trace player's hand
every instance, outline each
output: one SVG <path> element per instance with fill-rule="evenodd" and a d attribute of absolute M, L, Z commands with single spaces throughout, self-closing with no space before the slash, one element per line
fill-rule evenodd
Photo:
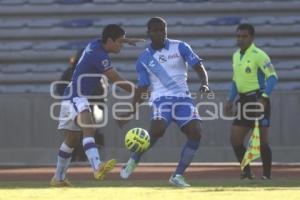
<path fill-rule="evenodd" d="M 127 43 L 132 46 L 136 46 L 136 43 L 141 42 L 145 42 L 146 40 L 138 38 L 125 38 L 124 37 L 123 42 Z"/>
<path fill-rule="evenodd" d="M 201 85 L 199 89 L 199 92 L 205 93 L 209 93 L 210 91 L 209 87 L 207 86 L 209 85 Z"/>
<path fill-rule="evenodd" d="M 228 101 L 226 101 L 224 105 L 224 115 L 229 117 L 234 115 L 233 110 L 233 103 Z"/>

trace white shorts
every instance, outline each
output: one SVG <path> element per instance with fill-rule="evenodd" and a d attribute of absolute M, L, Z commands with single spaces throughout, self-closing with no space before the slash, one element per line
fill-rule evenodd
<path fill-rule="evenodd" d="M 76 97 L 71 100 L 66 100 L 62 101 L 60 112 L 58 129 L 64 129 L 76 131 L 81 131 L 82 129 L 77 125 L 75 120 L 76 118 L 79 113 L 85 110 L 87 110 L 91 111 L 90 109 L 88 100 L 85 98 L 80 97 Z"/>

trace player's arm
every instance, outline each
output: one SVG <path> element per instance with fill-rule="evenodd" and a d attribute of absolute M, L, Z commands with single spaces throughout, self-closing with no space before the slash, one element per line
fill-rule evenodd
<path fill-rule="evenodd" d="M 202 62 L 199 63 L 193 66 L 193 68 L 196 72 L 199 78 L 200 78 L 201 84 L 200 88 L 199 89 L 200 92 L 209 92 L 208 80 L 208 76 L 204 66 L 203 66 Z"/>
<path fill-rule="evenodd" d="M 267 98 L 270 96 L 278 80 L 278 77 L 276 72 L 274 68 L 268 55 L 264 53 L 260 55 L 258 61 L 258 66 L 264 74 L 266 78 L 266 85 L 263 95 L 262 93 L 262 97 Z"/>
<path fill-rule="evenodd" d="M 122 39 L 123 44 L 124 43 L 126 43 L 133 46 L 136 46 L 136 43 L 141 42 L 145 42 L 145 40 L 144 39 L 136 38 L 126 38 L 128 37 Z"/>
<path fill-rule="evenodd" d="M 130 93 L 134 92 L 134 84 L 127 80 L 122 77 L 121 76 L 114 68 L 111 68 L 103 72 L 103 73 L 110 81 L 114 83 L 118 83 L 117 85 L 121 88 Z"/>
<path fill-rule="evenodd" d="M 208 82 L 208 78 L 207 73 L 203 64 L 202 63 L 202 59 L 199 58 L 197 54 L 195 54 L 191 48 L 187 43 L 183 42 L 182 41 L 179 45 L 179 51 L 184 60 L 194 69 L 199 77 L 201 82 L 201 87 L 200 85 L 199 91 L 204 92 L 209 92 Z"/>
<path fill-rule="evenodd" d="M 139 105 L 141 103 L 145 100 L 143 97 L 144 96 L 149 96 L 148 93 L 148 88 L 150 85 L 149 75 L 145 67 L 145 63 L 140 57 L 137 62 L 136 68 L 138 79 L 137 87 L 136 87 L 134 95 L 132 102 L 133 111 L 131 112 L 129 112 L 121 116 L 125 120 L 117 120 L 119 127 L 123 127 L 124 125 L 130 121 L 130 116 L 136 112 Z M 148 95 L 143 95 L 146 94 Z"/>

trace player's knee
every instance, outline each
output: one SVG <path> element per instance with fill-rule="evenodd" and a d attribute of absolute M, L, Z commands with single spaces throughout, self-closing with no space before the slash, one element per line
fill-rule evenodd
<path fill-rule="evenodd" d="M 157 139 L 162 137 L 164 135 L 165 129 L 159 129 L 154 131 L 153 131 L 151 136 Z"/>
<path fill-rule="evenodd" d="M 83 136 L 86 137 L 88 136 L 93 137 L 96 133 L 96 129 L 94 128 L 84 128 L 83 131 Z"/>

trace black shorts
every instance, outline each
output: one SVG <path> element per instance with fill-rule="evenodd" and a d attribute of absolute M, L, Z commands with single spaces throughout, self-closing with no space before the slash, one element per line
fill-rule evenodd
<path fill-rule="evenodd" d="M 236 118 L 233 122 L 233 125 L 249 127 L 253 128 L 255 124 L 255 116 L 259 116 L 263 115 L 263 118 L 259 120 L 259 125 L 262 127 L 269 127 L 270 125 L 270 117 L 271 113 L 270 106 L 270 101 L 268 98 L 267 103 L 265 110 L 261 113 L 253 112 L 249 112 L 245 111 L 245 108 L 250 109 L 255 109 L 259 107 L 255 105 L 244 105 L 247 103 L 252 103 L 257 102 L 261 95 L 261 93 L 256 91 L 253 92 L 251 92 L 244 94 L 239 94 L 240 98 L 235 102 L 237 110 L 235 114 Z"/>

